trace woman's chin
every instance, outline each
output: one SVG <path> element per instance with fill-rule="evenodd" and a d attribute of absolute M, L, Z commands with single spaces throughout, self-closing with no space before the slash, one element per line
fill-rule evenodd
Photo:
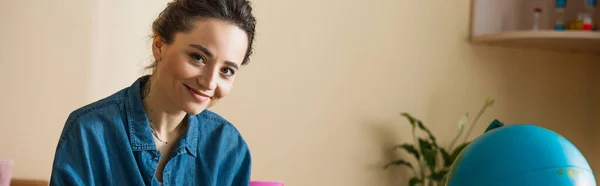
<path fill-rule="evenodd" d="M 196 115 L 207 109 L 207 103 L 199 103 L 187 102 L 189 103 L 184 103 L 182 110 L 189 114 Z"/>

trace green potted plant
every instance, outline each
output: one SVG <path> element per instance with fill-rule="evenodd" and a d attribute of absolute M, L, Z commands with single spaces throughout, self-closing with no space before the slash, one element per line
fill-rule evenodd
<path fill-rule="evenodd" d="M 408 181 L 410 186 L 419 185 L 425 185 L 429 186 L 438 185 L 444 185 L 446 176 L 452 164 L 461 151 L 469 144 L 468 137 L 480 118 L 487 109 L 492 106 L 495 100 L 489 96 L 477 115 L 472 121 L 469 128 L 464 136 L 463 142 L 455 148 L 455 144 L 464 133 L 464 129 L 468 122 L 468 112 L 461 117 L 458 124 L 459 129 L 457 134 L 451 142 L 448 148 L 441 147 L 436 143 L 436 138 L 428 128 L 426 128 L 422 121 L 414 117 L 408 113 L 402 113 L 400 114 L 408 120 L 412 127 L 413 144 L 406 143 L 395 146 L 394 149 L 402 150 L 412 155 L 418 164 L 414 165 L 405 159 L 397 159 L 388 163 L 383 167 L 386 169 L 392 166 L 402 166 L 411 170 L 413 175 Z M 417 132 L 417 128 L 427 136 L 422 138 Z"/>

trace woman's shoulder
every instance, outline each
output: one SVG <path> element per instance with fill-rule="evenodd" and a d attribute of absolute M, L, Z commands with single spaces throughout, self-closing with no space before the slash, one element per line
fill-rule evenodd
<path fill-rule="evenodd" d="M 197 119 L 204 120 L 209 120 L 209 121 L 218 123 L 224 125 L 231 125 L 231 123 L 218 114 L 207 109 L 196 115 L 199 118 Z"/>
<path fill-rule="evenodd" d="M 93 130 L 93 133 L 99 133 L 97 131 L 112 130 L 119 128 L 117 123 L 122 123 L 123 114 L 123 103 L 126 96 L 125 88 L 109 96 L 78 108 L 70 113 L 64 125 L 60 140 L 59 141 L 59 145 L 64 141 L 67 136 L 72 135 L 76 136 L 85 131 Z"/>
<path fill-rule="evenodd" d="M 202 133 L 218 133 L 220 137 L 226 139 L 239 141 L 241 143 L 246 144 L 239 130 L 230 122 L 216 113 L 209 110 L 206 110 L 195 116 L 198 118 L 199 126 L 199 131 Z"/>
<path fill-rule="evenodd" d="M 105 114 L 107 113 L 105 112 L 112 113 L 115 111 L 119 111 L 119 105 L 123 103 L 126 97 L 126 89 L 123 89 L 111 95 L 83 106 L 76 109 L 69 114 L 68 121 L 78 120 L 83 117 L 93 116 Z"/>
<path fill-rule="evenodd" d="M 222 128 L 226 130 L 231 130 L 231 132 L 239 133 L 239 132 L 235 126 L 227 120 L 218 114 L 209 110 L 204 110 L 204 111 L 197 115 L 196 116 L 198 120 L 202 125 L 204 127 L 214 128 L 215 129 Z"/>

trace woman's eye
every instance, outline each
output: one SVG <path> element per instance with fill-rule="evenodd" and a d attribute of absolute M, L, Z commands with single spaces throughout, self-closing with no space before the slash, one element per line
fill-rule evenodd
<path fill-rule="evenodd" d="M 235 72 L 233 69 L 229 68 L 224 68 L 220 71 L 225 74 L 225 76 L 232 76 L 236 73 Z"/>
<path fill-rule="evenodd" d="M 205 59 L 202 55 L 195 53 L 191 53 L 190 56 L 190 58 L 194 60 L 195 62 L 200 63 L 204 63 Z"/>

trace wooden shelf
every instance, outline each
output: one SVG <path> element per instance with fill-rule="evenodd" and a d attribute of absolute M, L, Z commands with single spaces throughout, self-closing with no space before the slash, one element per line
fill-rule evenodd
<path fill-rule="evenodd" d="M 553 31 L 556 18 L 555 7 L 555 0 L 472 0 L 471 8 L 470 37 L 472 43 L 485 44 L 514 48 L 531 48 L 567 52 L 600 54 L 600 32 L 578 31 L 573 30 L 561 31 Z M 577 19 L 579 14 L 588 11 L 585 5 L 585 1 L 578 1 L 566 0 L 567 4 L 564 13 L 564 20 L 568 23 Z M 538 25 L 541 30 L 537 31 L 532 30 L 534 20 L 533 9 L 540 8 L 543 10 L 539 17 Z M 594 15 L 592 19 L 595 24 L 600 24 L 600 6 L 596 6 Z"/>
<path fill-rule="evenodd" d="M 572 31 L 563 31 L 542 30 L 538 31 L 512 31 L 489 34 L 484 34 L 472 36 L 471 39 L 473 43 L 487 44 L 499 46 L 525 48 L 533 48 L 563 51 L 584 52 L 588 52 L 600 54 L 600 32 Z"/>

